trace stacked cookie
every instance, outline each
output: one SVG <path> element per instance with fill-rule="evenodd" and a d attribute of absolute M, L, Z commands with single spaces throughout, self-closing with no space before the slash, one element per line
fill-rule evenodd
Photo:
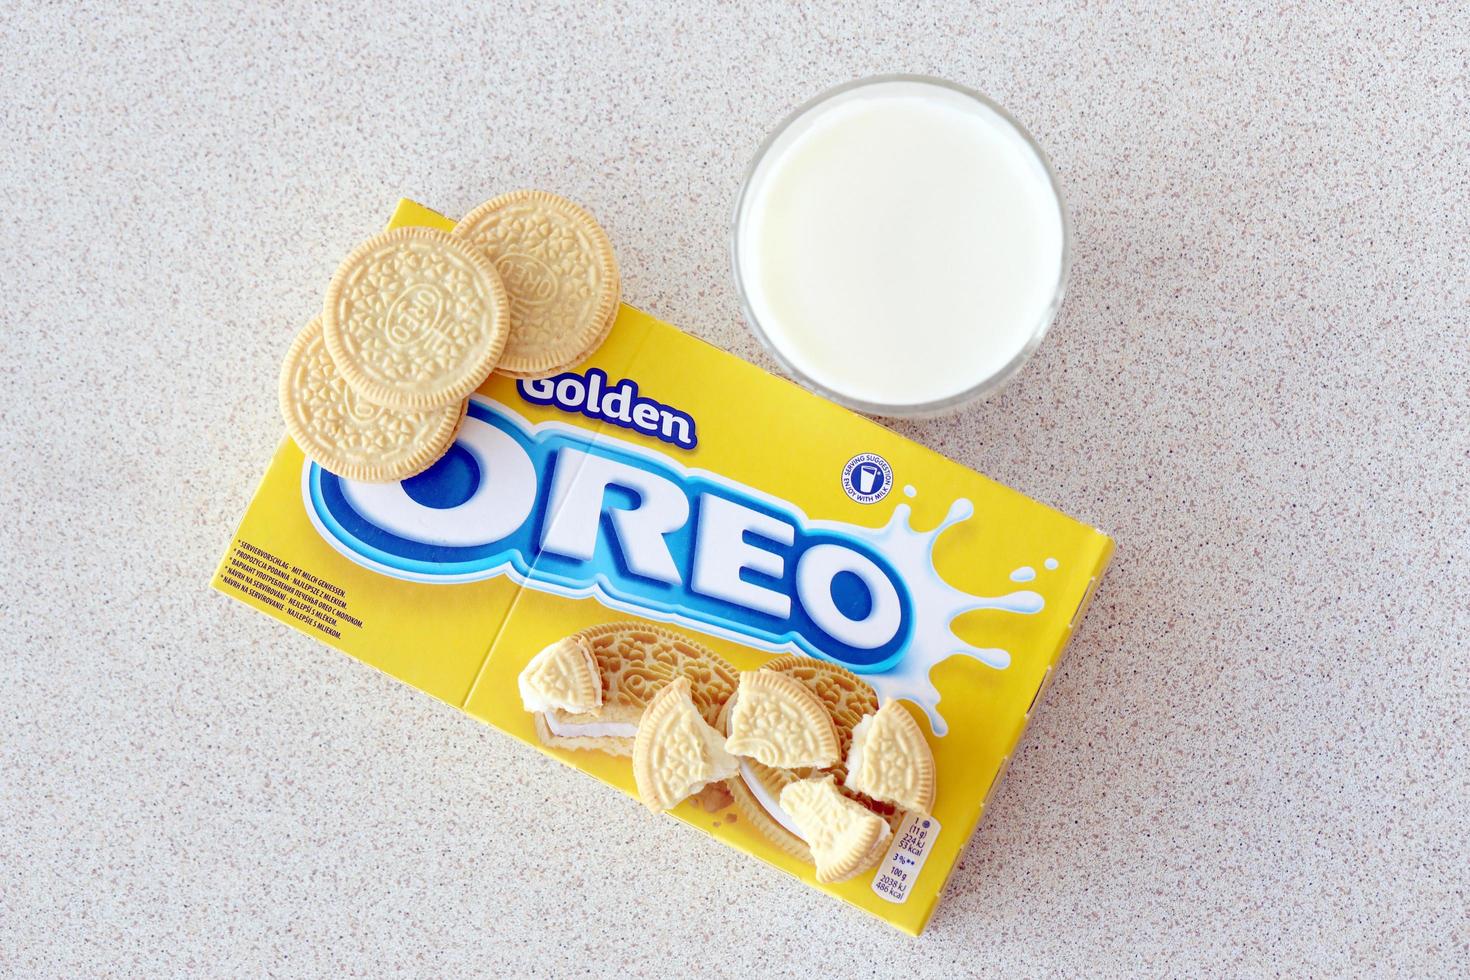
<path fill-rule="evenodd" d="M 872 688 L 845 668 L 800 656 L 777 657 L 758 670 L 740 673 L 712 651 L 671 630 L 632 622 L 593 627 L 550 644 L 530 660 L 519 677 L 521 698 L 544 745 L 629 755 L 640 797 L 655 812 L 667 810 L 712 783 L 723 781 L 750 822 L 784 850 L 813 864 L 818 882 L 838 882 L 859 875 L 880 860 L 904 812 L 931 813 L 937 778 L 931 748 L 913 717 L 896 701 L 881 706 Z"/>
<path fill-rule="evenodd" d="M 705 721 L 713 725 L 738 684 L 738 672 L 716 653 L 676 632 L 662 627 L 635 623 L 612 623 L 589 628 L 555 642 L 533 657 L 518 679 L 525 709 L 534 713 L 537 733 L 543 744 L 566 749 L 595 750 L 631 756 L 640 721 L 653 698 L 676 679 L 685 678 L 691 682 L 690 696 Z"/>
<path fill-rule="evenodd" d="M 931 813 L 935 798 L 936 773 L 932 750 L 914 718 L 896 700 L 881 706 L 872 686 L 840 665 L 789 654 L 772 660 L 753 674 L 743 674 L 741 687 L 722 715 L 722 724 L 742 758 L 740 778 L 727 783 L 746 818 L 786 851 L 814 863 L 818 881 L 840 881 L 864 871 L 880 859 L 904 812 Z M 764 683 L 782 690 L 781 715 L 805 719 L 808 732 L 816 726 L 817 710 L 830 722 L 837 749 L 814 756 L 796 752 L 776 753 L 748 751 L 745 747 L 756 733 L 773 728 L 745 703 L 748 684 L 769 674 Z"/>
<path fill-rule="evenodd" d="M 354 480 L 392 482 L 423 472 L 447 452 L 468 408 L 467 398 L 494 370 L 518 378 L 556 374 L 588 358 L 604 342 L 616 317 L 620 293 L 619 273 L 608 237 L 587 212 L 566 199 L 541 191 L 519 191 L 492 199 L 471 211 L 450 233 L 426 228 L 397 228 L 368 239 L 347 257 L 330 282 L 321 314 L 309 322 L 292 343 L 282 367 L 279 396 L 288 431 L 304 453 L 330 472 Z"/>

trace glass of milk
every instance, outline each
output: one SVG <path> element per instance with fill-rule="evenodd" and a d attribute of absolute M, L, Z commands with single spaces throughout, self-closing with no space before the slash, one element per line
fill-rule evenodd
<path fill-rule="evenodd" d="M 979 93 L 940 79 L 911 75 L 883 75 L 857 80 L 827 91 L 794 111 L 763 142 L 748 171 L 736 204 L 732 248 L 735 281 L 748 322 L 783 368 L 806 386 L 855 410 L 886 417 L 939 414 L 995 391 L 1016 373 L 1040 343 L 1062 301 L 1070 263 L 1070 228 L 1056 179 L 1038 145 L 1009 114 Z"/>

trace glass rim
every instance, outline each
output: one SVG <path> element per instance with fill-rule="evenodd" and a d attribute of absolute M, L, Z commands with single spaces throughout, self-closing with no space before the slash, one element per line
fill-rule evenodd
<path fill-rule="evenodd" d="M 848 408 L 872 415 L 896 418 L 911 418 L 942 414 L 993 395 L 1009 382 L 1036 351 L 1054 322 L 1065 297 L 1072 260 L 1072 232 L 1071 221 L 1057 176 L 1044 151 L 1026 128 L 1003 107 L 979 91 L 936 76 L 905 73 L 887 73 L 861 77 L 824 90 L 791 110 L 763 139 L 744 172 L 732 215 L 729 243 L 734 283 L 744 318 L 760 343 L 790 377 L 810 390 Z M 991 111 L 1013 129 L 1040 162 L 1055 199 L 1061 221 L 1062 245 L 1057 277 L 1051 300 L 1042 312 L 1025 345 L 1003 367 L 961 392 L 925 402 L 895 403 L 870 402 L 830 389 L 796 367 L 769 337 L 754 310 L 745 284 L 740 260 L 741 224 L 754 179 L 773 146 L 794 124 L 827 101 L 866 86 L 905 82 L 939 87 L 972 99 Z"/>

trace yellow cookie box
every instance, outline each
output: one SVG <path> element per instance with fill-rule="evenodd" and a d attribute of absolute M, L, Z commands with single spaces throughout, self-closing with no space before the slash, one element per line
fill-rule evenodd
<path fill-rule="evenodd" d="M 454 449 L 427 473 L 397 484 L 344 481 L 311 463 L 288 437 L 279 447 L 213 579 L 213 587 L 503 730 L 632 796 L 636 790 L 627 757 L 543 747 L 518 694 L 517 677 L 530 658 L 555 639 L 599 623 L 632 620 L 663 623 L 708 646 L 744 671 L 791 651 L 840 663 L 913 713 L 935 754 L 938 782 L 933 814 L 906 816 L 880 864 L 846 883 L 817 884 L 811 867 L 772 844 L 725 800 L 687 800 L 671 812 L 679 819 L 915 935 L 923 929 L 1111 555 L 1109 537 L 625 304 L 606 343 L 587 362 L 553 379 L 521 382 L 494 375 L 477 391 Z M 404 200 L 389 224 L 453 228 L 453 220 Z"/>

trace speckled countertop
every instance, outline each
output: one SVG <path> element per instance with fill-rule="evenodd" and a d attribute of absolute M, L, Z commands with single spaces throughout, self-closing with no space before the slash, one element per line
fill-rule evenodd
<path fill-rule="evenodd" d="M 722 5 L 550 5 L 453 13 L 378 3 L 354 11 L 257 4 L 121 14 L 25 4 L 0 11 L 0 565 L 0 975 L 703 974 L 1455 974 L 1470 970 L 1466 840 L 1470 809 L 1470 135 L 1470 22 L 1450 4 L 1179 4 L 981 7 Z M 917 942 L 608 791 L 459 713 L 207 590 L 205 584 L 281 431 L 272 391 L 279 358 L 339 259 L 406 193 L 451 213 L 519 184 L 555 188 L 593 208 L 618 245 L 629 301 L 743 357 L 772 366 L 740 321 L 727 270 L 727 221 L 742 168 L 765 130 L 793 105 L 834 82 L 887 69 L 942 74 L 989 92 L 1025 122 L 1052 156 L 1075 217 L 1077 254 L 1069 297 L 1053 333 L 1016 383 L 958 418 L 898 426 L 907 435 L 1115 533 L 1120 550 L 1099 597 L 926 936 Z"/>

